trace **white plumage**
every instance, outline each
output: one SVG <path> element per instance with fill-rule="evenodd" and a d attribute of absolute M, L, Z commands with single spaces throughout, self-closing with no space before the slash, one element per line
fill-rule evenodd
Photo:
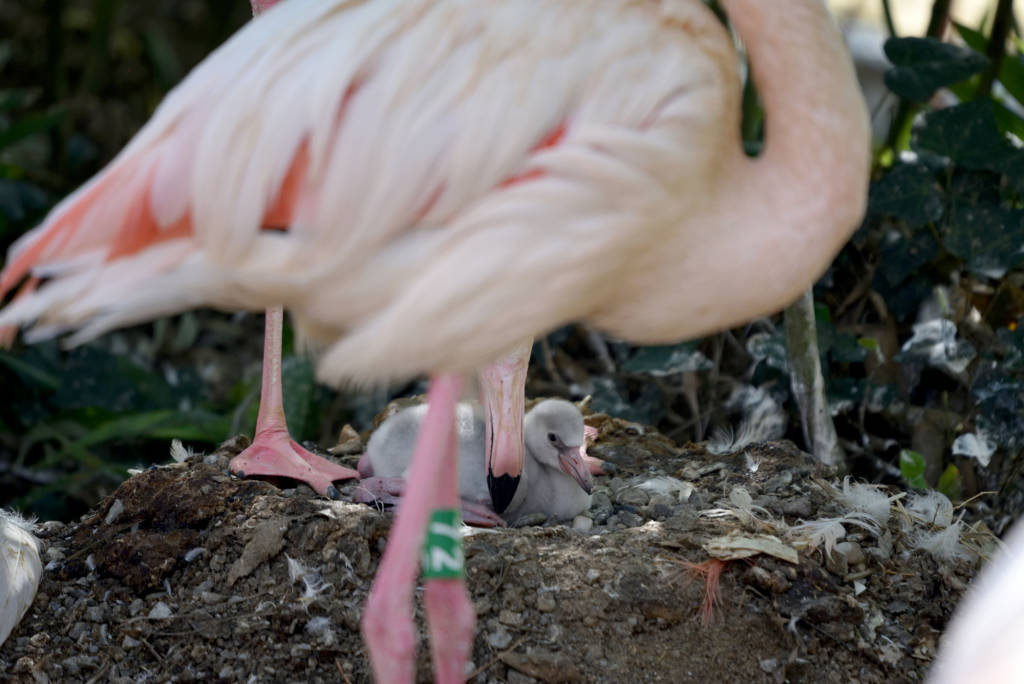
<path fill-rule="evenodd" d="M 42 575 L 42 566 L 40 558 L 40 543 L 33 533 L 33 525 L 17 514 L 0 508 L 0 592 L 0 645 L 4 642 L 32 604 Z"/>
<path fill-rule="evenodd" d="M 1021 649 L 1024 644 L 1024 524 L 1018 522 L 1006 537 L 1006 544 L 972 583 L 942 638 L 938 656 L 928 677 L 929 684 L 956 684 L 964 682 L 983 682 L 987 684 L 1019 684 L 1024 681 L 1024 654 Z"/>
<path fill-rule="evenodd" d="M 737 59 L 724 29 L 699 0 L 572 2 L 565 0 L 374 0 L 289 0 L 256 18 L 189 75 L 106 171 L 62 203 L 45 222 L 12 249 L 0 292 L 29 272 L 57 278 L 0 313 L 0 325 L 37 320 L 41 334 L 83 325 L 78 341 L 119 325 L 204 304 L 258 309 L 283 302 L 310 336 L 329 346 L 318 366 L 322 380 L 380 381 L 426 372 L 475 370 L 506 352 L 510 344 L 582 317 L 630 341 L 657 342 L 691 337 L 777 309 L 819 274 L 858 219 L 863 204 L 868 156 L 866 112 L 855 90 L 835 87 L 837 69 L 853 80 L 848 59 L 834 50 L 835 33 L 822 33 L 820 65 L 801 64 L 802 77 L 765 94 L 781 112 L 770 124 L 764 158 L 747 160 L 739 144 Z M 800 22 L 822 23 L 803 6 L 780 19 L 748 2 L 737 20 L 783 34 Z M 287 178 L 299 171 L 287 232 L 259 230 Z M 800 139 L 787 140 L 784 109 L 799 99 Z M 701 292 L 700 304 L 678 316 L 678 292 Z M 762 59 L 773 69 L 786 68 L 788 55 L 781 50 Z M 130 235 L 133 226 L 149 223 L 149 235 Z M 500 310 L 501 326 L 481 326 Z M 863 138 L 862 150 L 845 142 Z"/>

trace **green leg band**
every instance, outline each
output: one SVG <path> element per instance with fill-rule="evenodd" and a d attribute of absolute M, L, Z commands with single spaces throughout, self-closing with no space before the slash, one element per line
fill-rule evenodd
<path fill-rule="evenodd" d="M 427 527 L 427 532 L 422 557 L 422 575 L 424 579 L 458 579 L 464 577 L 464 557 L 460 530 L 461 522 L 461 514 L 459 509 L 437 509 L 432 512 Z"/>

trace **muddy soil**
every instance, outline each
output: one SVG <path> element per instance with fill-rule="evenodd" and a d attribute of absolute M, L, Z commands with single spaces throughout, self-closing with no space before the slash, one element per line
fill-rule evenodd
<path fill-rule="evenodd" d="M 914 545 L 906 516 L 893 515 L 879 531 L 846 522 L 842 543 L 830 553 L 780 534 L 788 525 L 847 513 L 835 495 L 839 480 L 788 442 L 765 443 L 712 455 L 703 444 L 678 447 L 651 429 L 596 414 L 586 421 L 600 431 L 589 452 L 616 464 L 616 474 L 598 477 L 592 509 L 570 525 L 548 523 L 466 533 L 467 583 L 479 617 L 468 676 L 471 682 L 921 682 L 934 656 L 941 632 L 980 561 L 962 545 L 957 558 L 941 560 Z M 342 487 L 343 502 L 326 501 L 304 486 L 282 489 L 268 482 L 235 479 L 227 474 L 227 461 L 247 443 L 239 437 L 215 452 L 137 473 L 77 524 L 43 523 L 46 571 L 33 608 L 0 651 L 0 674 L 15 682 L 338 682 L 369 682 L 368 664 L 358 631 L 360 613 L 389 530 L 391 513 L 348 502 L 356 483 Z M 718 564 L 707 562 L 726 542 L 769 536 L 772 551 Z M 708 617 L 704 578 L 687 563 L 722 569 L 717 601 Z M 419 680 L 429 682 L 431 666 L 420 614 Z M 343 462 L 354 466 L 359 440 L 349 440 Z M 989 551 L 983 533 L 974 530 L 974 550 Z"/>

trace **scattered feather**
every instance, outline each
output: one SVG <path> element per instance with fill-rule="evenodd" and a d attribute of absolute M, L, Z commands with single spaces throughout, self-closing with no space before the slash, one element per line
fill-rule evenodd
<path fill-rule="evenodd" d="M 860 527 L 877 537 L 882 531 L 877 521 L 866 513 L 855 511 L 841 517 L 831 518 L 824 518 L 805 522 L 790 528 L 788 534 L 796 548 L 806 548 L 815 549 L 822 546 L 826 554 L 831 554 L 838 542 L 846 537 L 846 524 L 850 524 Z"/>
<path fill-rule="evenodd" d="M 717 429 L 707 444 L 707 451 L 717 455 L 738 452 L 753 444 L 779 439 L 784 434 L 787 417 L 779 403 L 764 389 L 747 385 L 734 390 L 725 405 L 728 409 L 741 411 L 743 415 L 735 432 L 731 426 Z"/>
<path fill-rule="evenodd" d="M 943 494 L 935 490 L 929 490 L 921 494 L 913 493 L 905 508 L 910 517 L 918 522 L 941 528 L 946 528 L 952 523 L 954 510 L 951 501 Z"/>
<path fill-rule="evenodd" d="M 852 511 L 864 513 L 869 516 L 881 526 L 885 526 L 890 518 L 892 502 L 899 497 L 890 497 L 880 486 L 855 482 L 848 476 L 844 478 L 841 492 L 836 492 L 838 501 Z"/>
<path fill-rule="evenodd" d="M 203 547 L 194 547 L 186 552 L 184 559 L 187 563 L 191 563 L 193 561 L 198 557 L 206 551 Z"/>
<path fill-rule="evenodd" d="M 758 470 L 761 462 L 760 459 L 755 459 L 751 456 L 749 452 L 744 452 L 744 459 L 745 465 L 749 472 L 756 473 Z"/>
<path fill-rule="evenodd" d="M 331 624 L 330 619 L 324 616 L 317 616 L 312 618 L 306 623 L 305 630 L 313 635 L 320 636 L 326 634 L 326 632 L 330 630 Z"/>
<path fill-rule="evenodd" d="M 980 429 L 973 433 L 966 433 L 959 436 L 953 441 L 952 454 L 975 458 L 984 467 L 988 467 L 992 456 L 996 450 L 996 445 L 989 440 L 987 434 Z"/>
<path fill-rule="evenodd" d="M 333 588 L 333 584 L 325 581 L 316 569 L 308 569 L 298 560 L 286 555 L 290 582 L 295 583 L 299 578 L 303 582 L 304 588 L 303 594 L 300 598 L 300 603 L 307 604 L 312 602 L 315 598 L 329 589 Z"/>
<path fill-rule="evenodd" d="M 720 605 L 720 576 L 729 563 L 718 559 L 712 558 L 699 564 L 683 559 L 670 559 L 674 563 L 683 566 L 683 571 L 676 577 L 682 580 L 682 584 L 684 588 L 697 579 L 703 579 L 705 586 L 705 593 L 700 610 L 702 624 L 705 628 L 710 622 L 713 615 L 715 606 Z"/>
<path fill-rule="evenodd" d="M 0 509 L 0 593 L 0 645 L 4 642 L 32 604 L 41 578 L 42 566 L 39 553 L 40 543 L 35 536 L 33 523 L 12 512 Z"/>
<path fill-rule="evenodd" d="M 124 510 L 124 504 L 120 499 L 116 499 L 111 505 L 104 520 L 104 525 L 109 525 L 117 519 Z"/>
<path fill-rule="evenodd" d="M 934 531 L 919 530 L 914 537 L 914 548 L 926 551 L 939 560 L 951 561 L 957 559 L 967 559 L 971 556 L 966 547 L 959 541 L 963 526 L 962 520 L 957 520 L 943 529 Z"/>
<path fill-rule="evenodd" d="M 657 494 L 676 497 L 680 503 L 687 501 L 694 490 L 693 484 L 670 476 L 660 476 L 647 479 L 637 485 L 638 488 L 653 494 Z"/>
<path fill-rule="evenodd" d="M 777 527 L 769 511 L 761 506 L 754 505 L 751 495 L 744 487 L 738 486 L 732 488 L 729 493 L 728 501 L 717 501 L 718 508 L 704 510 L 699 512 L 700 517 L 714 518 L 733 517 L 745 524 L 759 524 L 773 529 Z"/>
<path fill-rule="evenodd" d="M 184 446 L 180 440 L 174 439 L 171 444 L 170 453 L 171 458 L 177 463 L 183 463 L 190 458 L 193 454 L 192 450 Z"/>
<path fill-rule="evenodd" d="M 831 554 L 836 544 L 846 536 L 846 530 L 842 523 L 840 518 L 826 518 L 807 522 L 791 527 L 789 533 L 796 548 L 806 548 L 815 549 L 823 546 L 826 553 Z"/>

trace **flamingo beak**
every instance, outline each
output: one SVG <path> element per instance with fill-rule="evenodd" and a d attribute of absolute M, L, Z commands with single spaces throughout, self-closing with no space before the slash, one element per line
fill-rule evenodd
<path fill-rule="evenodd" d="M 558 449 L 559 454 L 558 459 L 561 470 L 574 479 L 587 494 L 591 494 L 592 490 L 592 476 L 589 467 L 583 458 L 584 448 L 581 446 L 573 447 L 562 447 Z"/>

